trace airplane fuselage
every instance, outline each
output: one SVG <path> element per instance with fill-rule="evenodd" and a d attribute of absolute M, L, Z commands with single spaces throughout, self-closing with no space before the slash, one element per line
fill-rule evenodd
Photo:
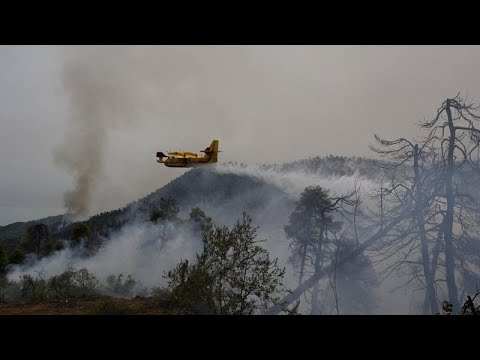
<path fill-rule="evenodd" d="M 157 162 L 163 164 L 168 167 L 193 167 L 202 165 L 213 164 L 217 162 L 218 147 L 219 141 L 217 140 L 213 140 L 209 147 L 202 151 L 204 155 L 200 157 L 197 153 L 191 152 L 169 152 L 167 156 L 162 152 L 157 152 L 157 156 L 158 158 Z"/>
<path fill-rule="evenodd" d="M 157 162 L 162 163 L 166 166 L 169 167 L 193 167 L 201 165 L 205 165 L 209 163 L 214 164 L 207 158 L 202 158 L 168 158 L 167 160 L 163 161 L 157 160 Z"/>

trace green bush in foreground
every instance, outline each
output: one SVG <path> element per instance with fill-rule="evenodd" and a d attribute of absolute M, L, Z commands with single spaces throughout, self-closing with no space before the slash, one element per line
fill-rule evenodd
<path fill-rule="evenodd" d="M 480 291 L 476 291 L 478 292 L 473 296 L 473 299 L 471 296 L 467 296 L 467 298 L 464 303 L 460 311 L 459 315 L 480 315 L 480 305 L 475 305 L 475 300 L 478 295 L 480 295 Z M 444 316 L 445 315 L 452 315 L 453 309 L 453 305 L 451 302 L 447 301 L 443 301 L 442 306 Z"/>
<path fill-rule="evenodd" d="M 256 310 L 265 309 L 279 300 L 277 295 L 281 288 L 285 269 L 278 268 L 277 259 L 270 260 L 268 251 L 257 245 L 255 238 L 257 229 L 252 226 L 252 219 L 244 212 L 242 220 L 237 222 L 231 230 L 226 227 L 215 227 L 208 222 L 202 231 L 204 249 L 202 253 L 197 255 L 196 263 L 191 264 L 186 260 L 179 263 L 174 270 L 167 272 L 168 288 L 171 292 L 171 299 L 182 306 L 201 314 L 225 314 L 240 315 L 253 314 Z"/>

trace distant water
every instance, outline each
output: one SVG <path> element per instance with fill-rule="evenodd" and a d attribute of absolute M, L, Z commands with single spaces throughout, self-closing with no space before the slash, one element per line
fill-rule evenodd
<path fill-rule="evenodd" d="M 22 222 L 39 219 L 50 216 L 64 214 L 66 209 L 60 208 L 32 208 L 16 206 L 10 206 L 0 205 L 0 226 L 7 225 L 16 222 Z"/>

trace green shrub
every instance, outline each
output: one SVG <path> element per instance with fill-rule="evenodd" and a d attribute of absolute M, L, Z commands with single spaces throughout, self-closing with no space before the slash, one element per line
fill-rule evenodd
<path fill-rule="evenodd" d="M 473 299 L 471 296 L 467 296 L 467 298 L 464 303 L 460 311 L 459 315 L 480 315 L 480 305 L 475 305 L 475 300 L 480 293 L 480 291 L 478 291 L 473 297 Z M 447 301 L 443 301 L 442 304 L 443 315 L 452 315 L 453 309 L 453 305 L 451 302 Z"/>
<path fill-rule="evenodd" d="M 98 293 L 99 282 L 92 273 L 91 275 L 86 269 L 75 270 L 74 268 L 69 267 L 66 271 L 59 275 L 51 277 L 48 282 L 51 297 L 60 301 L 68 301 L 70 298 L 84 296 L 92 296 Z"/>
<path fill-rule="evenodd" d="M 113 295 L 118 295 L 124 297 L 128 297 L 133 296 L 135 288 L 138 284 L 129 273 L 125 278 L 123 274 L 115 275 L 112 274 L 107 277 L 106 282 L 106 286 L 105 290 L 109 293 Z"/>
<path fill-rule="evenodd" d="M 39 277 L 35 278 L 28 274 L 21 276 L 20 281 L 21 296 L 23 300 L 30 302 L 37 302 L 42 301 L 47 299 L 48 295 L 48 285 L 47 281 Z"/>
<path fill-rule="evenodd" d="M 231 230 L 226 227 L 215 227 L 207 222 L 203 229 L 203 252 L 197 255 L 196 263 L 191 264 L 186 260 L 180 262 L 173 270 L 168 272 L 165 276 L 168 280 L 168 288 L 171 292 L 171 298 L 181 306 L 200 314 L 233 314 L 237 315 L 252 314 L 257 310 L 266 308 L 279 300 L 278 293 L 282 287 L 282 281 L 285 270 L 278 267 L 276 259 L 270 261 L 268 251 L 257 245 L 256 236 L 256 229 L 252 225 L 252 219 L 244 212 L 242 220 L 237 222 Z"/>

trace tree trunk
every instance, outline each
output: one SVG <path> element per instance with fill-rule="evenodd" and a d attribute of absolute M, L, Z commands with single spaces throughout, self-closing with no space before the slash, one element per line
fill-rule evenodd
<path fill-rule="evenodd" d="M 317 281 L 314 285 L 312 290 L 311 303 L 311 315 L 319 315 L 320 313 L 319 298 L 318 299 L 319 287 L 319 281 Z M 319 252 L 318 250 L 316 255 L 315 262 L 315 275 L 318 271 L 320 260 Z"/>
<path fill-rule="evenodd" d="M 439 226 L 439 228 L 436 243 L 432 251 L 432 255 L 431 270 L 432 275 L 435 279 L 435 276 L 438 264 L 438 259 L 441 247 L 442 240 L 444 235 L 443 230 L 443 219 L 442 222 Z"/>
<path fill-rule="evenodd" d="M 453 243 L 453 227 L 454 205 L 455 198 L 453 192 L 454 157 L 455 143 L 455 128 L 453 122 L 450 106 L 450 100 L 447 100 L 446 111 L 448 118 L 448 124 L 450 133 L 447 162 L 446 181 L 446 197 L 447 205 L 444 224 L 445 248 L 445 264 L 447 287 L 448 287 L 449 301 L 452 303 L 454 312 L 458 312 L 460 308 L 458 297 L 458 292 L 455 280 L 455 257 Z"/>
<path fill-rule="evenodd" d="M 440 251 L 440 248 L 443 237 L 443 219 L 442 222 L 439 226 L 439 228 L 437 238 L 435 245 L 432 250 L 432 259 L 430 265 L 430 271 L 433 281 L 434 281 L 436 275 L 436 271 L 438 264 L 438 259 Z M 424 314 L 428 312 L 428 309 L 430 305 L 429 299 L 426 296 L 424 301 L 423 308 L 423 312 Z M 439 313 L 438 312 L 438 304 L 436 301 L 437 310 L 436 311 L 430 310 L 435 314 Z M 436 292 L 435 290 L 435 294 L 436 296 Z"/>
<path fill-rule="evenodd" d="M 380 190 L 380 212 L 381 212 L 380 216 L 381 224 L 380 222 L 381 229 L 382 231 L 384 224 L 384 215 L 383 198 L 383 180 L 382 183 Z"/>
<path fill-rule="evenodd" d="M 298 285 L 300 285 L 302 283 L 304 274 L 304 270 L 305 262 L 307 251 L 307 245 L 306 242 L 303 246 L 303 251 L 301 255 L 301 261 L 300 268 L 299 281 Z"/>
<path fill-rule="evenodd" d="M 426 235 L 423 211 L 424 206 L 423 201 L 422 181 L 418 161 L 419 153 L 418 144 L 416 144 L 414 150 L 414 163 L 415 185 L 415 217 L 418 229 L 421 246 L 422 263 L 426 285 L 425 301 L 424 303 L 423 314 L 427 314 L 430 310 L 430 314 L 434 314 L 438 312 L 434 283 L 434 279 L 432 275 L 430 264 L 430 260 Z"/>
<path fill-rule="evenodd" d="M 321 267 L 321 250 L 323 243 L 324 238 L 324 234 L 325 214 L 323 213 L 321 214 L 322 222 L 320 232 L 319 240 L 317 246 L 315 257 L 315 265 L 314 263 L 315 274 L 319 272 Z M 319 287 L 319 280 L 313 286 L 311 302 L 311 315 L 320 315 L 319 297 L 318 299 Z"/>

